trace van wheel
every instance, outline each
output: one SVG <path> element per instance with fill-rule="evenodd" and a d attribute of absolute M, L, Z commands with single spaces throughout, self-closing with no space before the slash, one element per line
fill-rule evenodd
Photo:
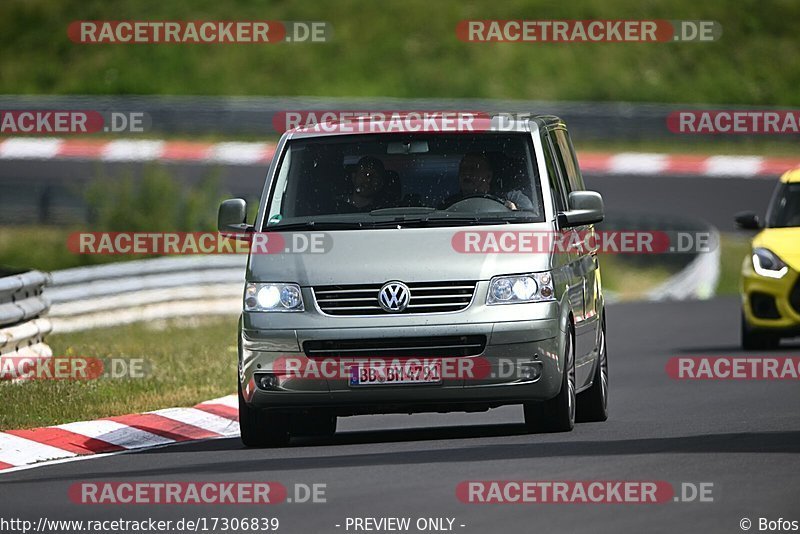
<path fill-rule="evenodd" d="M 606 421 L 608 417 L 608 370 L 605 317 L 604 315 L 601 324 L 598 352 L 598 360 L 595 367 L 592 386 L 586 390 L 577 395 L 577 422 L 599 422 Z"/>
<path fill-rule="evenodd" d="M 559 432 L 570 431 L 574 428 L 576 400 L 575 395 L 575 357 L 572 325 L 570 325 L 565 342 L 565 363 L 559 395 L 547 401 L 529 402 L 524 403 L 525 424 L 529 432 Z"/>
<path fill-rule="evenodd" d="M 747 323 L 744 312 L 741 313 L 741 344 L 743 349 L 748 350 L 766 350 L 778 348 L 780 341 L 780 337 L 771 333 L 754 331 Z"/>
<path fill-rule="evenodd" d="M 245 401 L 242 393 L 241 384 L 238 384 L 239 415 L 240 437 L 244 445 L 248 447 L 278 447 L 287 445 L 289 441 L 288 415 L 284 413 L 274 413 L 250 407 Z"/>

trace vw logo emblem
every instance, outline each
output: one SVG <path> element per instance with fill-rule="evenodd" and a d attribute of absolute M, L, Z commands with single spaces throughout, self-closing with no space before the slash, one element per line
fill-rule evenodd
<path fill-rule="evenodd" d="M 403 282 L 388 282 L 382 286 L 379 292 L 379 304 L 384 310 L 391 313 L 395 313 L 404 311 L 408 305 L 410 300 L 410 290 Z"/>

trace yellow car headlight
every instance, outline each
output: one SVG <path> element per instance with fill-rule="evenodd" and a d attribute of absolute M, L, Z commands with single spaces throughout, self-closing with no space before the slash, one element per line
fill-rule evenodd
<path fill-rule="evenodd" d="M 765 277 L 779 279 L 786 275 L 788 271 L 788 266 L 775 253 L 768 249 L 759 247 L 753 249 L 752 259 L 754 271 L 759 275 Z"/>

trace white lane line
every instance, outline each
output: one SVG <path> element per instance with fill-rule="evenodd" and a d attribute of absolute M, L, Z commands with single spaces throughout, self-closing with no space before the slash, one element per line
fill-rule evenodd
<path fill-rule="evenodd" d="M 78 456 L 75 453 L 54 447 L 24 438 L 4 433 L 0 433 L 0 461 L 13 465 L 18 466 L 41 461 L 73 457 Z"/>
<path fill-rule="evenodd" d="M 174 440 L 116 422 L 108 420 L 89 421 L 68 423 L 56 427 L 89 437 L 98 439 L 128 449 L 141 448 L 145 447 L 175 443 Z"/>
<path fill-rule="evenodd" d="M 186 424 L 198 427 L 225 436 L 235 436 L 239 434 L 238 422 L 193 408 L 168 408 L 147 413 L 155 414 L 164 417 Z"/>

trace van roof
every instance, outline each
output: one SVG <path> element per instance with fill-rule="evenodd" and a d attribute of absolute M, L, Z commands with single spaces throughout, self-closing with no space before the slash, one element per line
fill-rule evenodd
<path fill-rule="evenodd" d="M 325 120 L 315 121 L 314 111 L 308 111 L 308 119 L 304 125 L 287 130 L 288 137 L 310 137 L 334 135 L 341 135 L 409 133 L 462 133 L 479 132 L 494 133 L 525 132 L 564 124 L 560 118 L 550 115 L 539 115 L 527 113 L 491 113 L 471 111 L 445 110 L 429 111 L 383 111 L 379 112 L 347 111 L 338 112 L 339 118 L 335 120 Z M 319 112 L 320 116 L 331 114 Z"/>

